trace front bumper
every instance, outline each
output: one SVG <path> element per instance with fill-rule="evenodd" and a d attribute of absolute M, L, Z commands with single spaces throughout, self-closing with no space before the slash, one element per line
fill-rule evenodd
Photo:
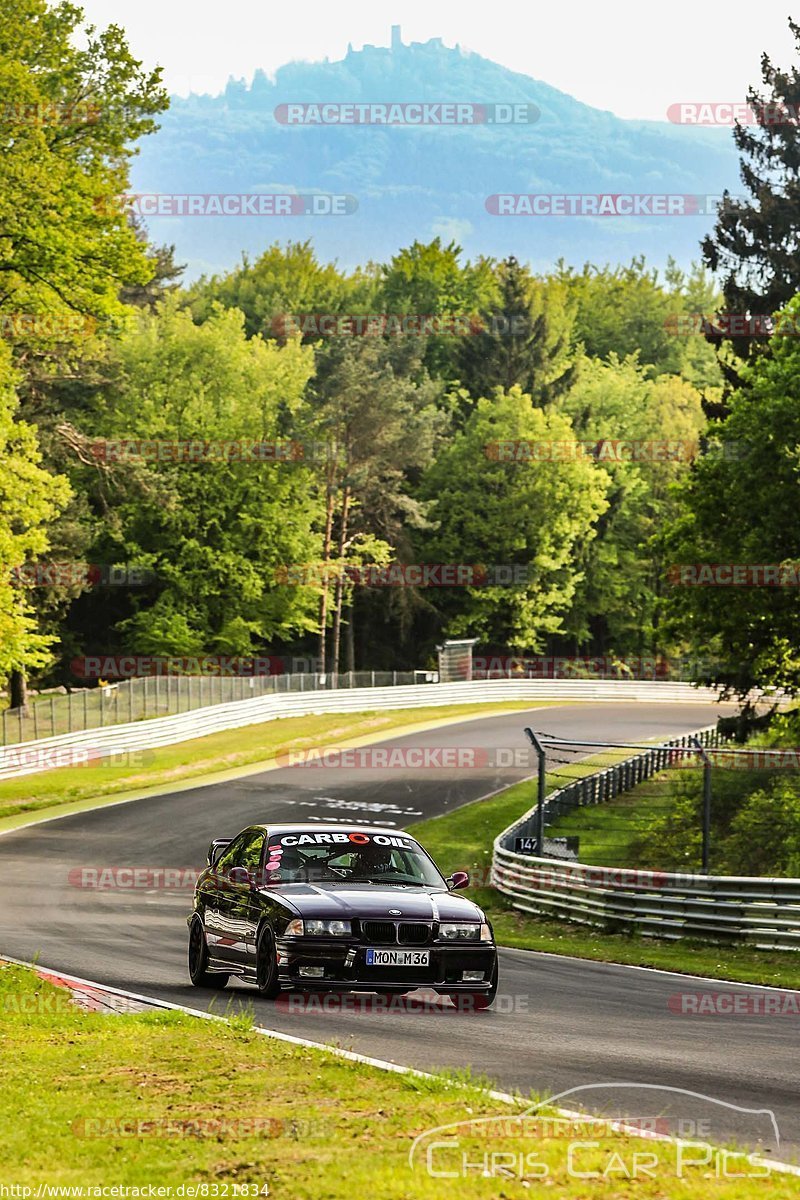
<path fill-rule="evenodd" d="M 497 956 L 494 943 L 431 944 L 427 946 L 394 948 L 429 951 L 429 966 L 379 967 L 366 965 L 367 946 L 346 938 L 336 941 L 305 937 L 278 939 L 277 945 L 279 977 L 283 986 L 305 991 L 329 990 L 375 991 L 398 988 L 407 989 L 425 988 L 448 993 L 462 992 L 477 993 L 490 992 Z M 310 977 L 300 974 L 300 967 L 322 967 L 323 977 Z M 482 980 L 463 981 L 464 971 L 482 973 Z"/>

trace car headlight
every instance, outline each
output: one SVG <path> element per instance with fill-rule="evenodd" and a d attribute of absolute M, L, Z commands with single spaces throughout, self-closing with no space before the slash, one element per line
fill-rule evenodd
<path fill-rule="evenodd" d="M 469 923 L 441 923 L 439 927 L 439 937 L 444 940 L 453 941 L 475 941 L 484 940 L 482 936 L 482 926 L 474 921 Z"/>
<path fill-rule="evenodd" d="M 334 919 L 330 920 L 307 919 L 303 921 L 305 934 L 311 936 L 347 936 L 351 934 L 351 922 L 347 920 Z"/>

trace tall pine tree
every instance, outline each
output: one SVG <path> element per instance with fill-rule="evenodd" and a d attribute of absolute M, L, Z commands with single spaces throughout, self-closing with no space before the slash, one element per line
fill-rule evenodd
<path fill-rule="evenodd" d="M 765 94 L 751 87 L 746 98 L 755 117 L 755 125 L 735 125 L 733 138 L 740 153 L 740 176 L 748 195 L 734 198 L 726 192 L 718 210 L 715 230 L 702 241 L 703 260 L 712 271 L 721 274 L 726 311 L 731 314 L 757 316 L 779 312 L 800 290 L 800 70 L 795 66 L 783 72 L 764 53 L 760 67 Z M 711 325 L 705 335 L 718 346 L 731 345 L 739 359 L 750 359 L 763 351 L 766 340 L 751 336 L 723 337 L 719 329 Z M 739 382 L 735 365 L 721 365 L 731 387 Z M 789 25 L 800 50 L 800 25 L 789 19 Z M 719 411 L 708 412 L 710 416 L 725 416 L 725 406 Z"/>
<path fill-rule="evenodd" d="M 499 298 L 480 314 L 480 329 L 474 335 L 464 339 L 459 362 L 461 381 L 473 400 L 491 396 L 497 387 L 507 391 L 517 386 L 539 406 L 545 406 L 568 389 L 572 381 L 574 368 L 569 360 L 572 314 L 560 305 L 560 321 L 550 319 L 547 290 L 512 255 L 498 266 Z"/>

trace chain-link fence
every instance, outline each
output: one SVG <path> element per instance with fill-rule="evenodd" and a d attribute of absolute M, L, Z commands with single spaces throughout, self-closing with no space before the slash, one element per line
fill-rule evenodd
<path fill-rule="evenodd" d="M 209 706 L 257 698 L 266 695 L 350 688 L 379 687 L 435 682 L 437 677 L 431 671 L 373 671 L 341 672 L 337 675 L 306 672 L 266 676 L 192 676 L 163 674 L 136 678 L 93 688 L 43 695 L 32 695 L 26 708 L 3 709 L 0 725 L 3 746 L 64 734 L 171 715 Z"/>
<path fill-rule="evenodd" d="M 529 735 L 537 748 L 540 766 L 539 803 L 523 829 L 515 830 L 517 844 L 508 848 L 595 865 L 651 870 L 792 877 L 800 875 L 800 749 L 763 744 L 763 736 L 748 746 L 734 746 L 728 741 L 729 731 L 712 727 L 656 747 L 572 741 L 541 732 Z"/>

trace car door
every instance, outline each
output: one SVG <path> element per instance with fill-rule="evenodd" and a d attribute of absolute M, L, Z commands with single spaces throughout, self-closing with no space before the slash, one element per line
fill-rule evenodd
<path fill-rule="evenodd" d="M 253 828 L 245 830 L 241 840 L 225 869 L 224 887 L 220 894 L 220 910 L 222 915 L 223 943 L 227 959 L 240 965 L 254 961 L 256 935 L 258 927 L 260 908 L 258 893 L 254 885 L 260 877 L 261 862 L 266 834 L 263 829 Z M 246 870 L 251 878 L 249 882 L 230 877 L 234 867 Z"/>
<path fill-rule="evenodd" d="M 240 857 L 254 830 L 247 829 L 234 839 L 216 862 L 213 877 L 208 891 L 204 891 L 205 906 L 204 921 L 210 957 L 224 961 L 241 961 L 241 955 L 234 954 L 237 938 L 237 931 L 233 923 L 233 912 L 230 901 L 230 890 L 233 885 L 229 879 L 231 868 L 240 864 Z"/>

